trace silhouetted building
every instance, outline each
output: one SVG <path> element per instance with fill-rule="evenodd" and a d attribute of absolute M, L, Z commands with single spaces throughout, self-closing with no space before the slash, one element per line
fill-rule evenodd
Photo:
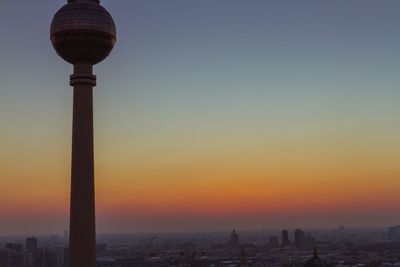
<path fill-rule="evenodd" d="M 66 61 L 74 66 L 73 73 L 70 77 L 70 85 L 74 88 L 73 107 L 71 178 L 70 213 L 69 259 L 71 267 L 96 267 L 95 202 L 94 191 L 94 153 L 93 130 L 93 88 L 96 84 L 96 77 L 93 73 L 93 65 L 101 62 L 111 53 L 116 41 L 116 29 L 113 19 L 106 9 L 100 5 L 100 0 L 68 0 L 67 4 L 57 11 L 51 23 L 50 38 L 53 46 L 59 56 Z"/>
<path fill-rule="evenodd" d="M 97 244 L 96 247 L 96 253 L 103 253 L 107 251 L 108 249 L 108 245 L 106 244 Z"/>
<path fill-rule="evenodd" d="M 26 239 L 26 250 L 29 252 L 33 252 L 37 247 L 38 242 L 37 238 L 33 237 L 30 237 Z"/>
<path fill-rule="evenodd" d="M 18 251 L 9 249 L 3 249 L 5 250 L 0 250 L 0 267 L 23 267 L 28 266 L 28 255 L 23 252 Z"/>
<path fill-rule="evenodd" d="M 57 249 L 38 248 L 34 249 L 32 254 L 33 256 L 33 267 L 60 267 L 67 266 L 66 264 L 65 266 L 64 250 L 63 248 Z"/>
<path fill-rule="evenodd" d="M 295 246 L 299 248 L 301 248 L 304 241 L 304 232 L 300 229 L 296 229 L 295 232 Z"/>
<path fill-rule="evenodd" d="M 302 243 L 301 246 L 302 249 L 310 250 L 314 248 L 316 246 L 316 242 L 315 238 L 310 234 L 312 233 L 306 233 L 305 235 Z"/>
<path fill-rule="evenodd" d="M 17 251 L 13 251 L 10 253 L 9 266 L 10 267 L 23 267 L 27 266 L 28 260 L 27 255 L 22 252 Z"/>
<path fill-rule="evenodd" d="M 36 248 L 33 252 L 33 267 L 45 267 L 45 266 L 46 248 Z"/>
<path fill-rule="evenodd" d="M 388 239 L 393 240 L 400 240 L 400 225 L 396 225 L 396 226 L 389 227 L 388 230 L 388 231 L 387 235 Z"/>
<path fill-rule="evenodd" d="M 287 230 L 283 230 L 282 233 L 282 246 L 288 246 L 290 245 L 289 234 Z"/>
<path fill-rule="evenodd" d="M 188 261 L 186 254 L 182 251 L 181 253 L 180 251 L 179 258 L 179 266 L 182 267 L 187 267 L 189 266 Z"/>
<path fill-rule="evenodd" d="M 244 250 L 243 250 L 241 254 L 240 261 L 240 267 L 246 267 L 248 266 L 248 262 L 247 257 Z"/>
<path fill-rule="evenodd" d="M 237 234 L 235 229 L 234 229 L 231 234 L 228 244 L 231 246 L 235 247 L 239 245 L 239 235 Z"/>
<path fill-rule="evenodd" d="M 8 267 L 10 262 L 10 253 L 12 253 L 8 250 L 0 250 L 0 267 Z"/>
<path fill-rule="evenodd" d="M 64 262 L 63 251 L 64 250 L 55 249 L 53 250 L 46 250 L 45 255 L 45 267 L 62 267 Z"/>
<path fill-rule="evenodd" d="M 69 266 L 69 247 L 68 249 L 67 247 L 63 249 L 64 253 L 63 252 L 64 260 L 63 258 L 64 263 L 64 266 Z"/>
<path fill-rule="evenodd" d="M 313 238 L 311 234 L 308 231 L 307 233 L 303 231 L 300 229 L 296 229 L 295 232 L 295 245 L 297 248 L 304 249 L 311 249 L 315 247 L 316 243 L 315 238 Z"/>
<path fill-rule="evenodd" d="M 304 263 L 304 267 L 329 267 L 329 266 L 326 262 L 319 258 L 319 256 L 316 248 L 314 248 L 313 257 L 311 259 L 307 260 L 305 264 Z"/>

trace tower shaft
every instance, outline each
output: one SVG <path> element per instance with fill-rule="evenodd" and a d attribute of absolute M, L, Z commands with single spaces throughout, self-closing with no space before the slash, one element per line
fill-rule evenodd
<path fill-rule="evenodd" d="M 92 64 L 78 63 L 74 65 L 74 72 L 70 78 L 70 84 L 74 89 L 73 107 L 72 160 L 71 179 L 70 219 L 69 259 L 69 267 L 96 267 L 96 241 L 95 218 L 94 172 L 93 125 L 93 88 L 96 84 L 96 77 L 92 72 Z"/>

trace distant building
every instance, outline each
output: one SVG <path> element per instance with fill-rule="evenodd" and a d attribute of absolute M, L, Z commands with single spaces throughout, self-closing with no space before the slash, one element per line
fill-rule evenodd
<path fill-rule="evenodd" d="M 37 249 L 33 250 L 33 267 L 45 267 L 45 263 L 46 249 L 44 248 L 35 248 Z"/>
<path fill-rule="evenodd" d="M 18 252 L 23 252 L 23 244 L 17 243 L 7 243 L 6 245 L 6 249 L 7 249 Z"/>
<path fill-rule="evenodd" d="M 296 229 L 295 232 L 295 245 L 297 248 L 304 249 L 311 249 L 315 247 L 316 242 L 315 240 L 310 233 L 306 233 L 300 229 Z"/>
<path fill-rule="evenodd" d="M 301 248 L 303 249 L 310 250 L 314 248 L 315 248 L 316 244 L 316 240 L 315 239 L 311 234 L 312 233 L 307 233 L 304 238 L 303 241 Z"/>
<path fill-rule="evenodd" d="M 37 238 L 33 237 L 30 237 L 26 239 L 26 250 L 29 252 L 33 252 L 37 247 L 38 242 Z"/>
<path fill-rule="evenodd" d="M 6 250 L 0 250 L 0 267 L 7 267 L 9 266 L 10 256 L 10 251 Z"/>
<path fill-rule="evenodd" d="M 282 246 L 288 246 L 290 245 L 289 234 L 287 230 L 283 230 L 282 233 Z"/>
<path fill-rule="evenodd" d="M 244 267 L 248 266 L 247 255 L 246 257 L 245 251 L 242 251 L 240 259 L 240 267 Z"/>
<path fill-rule="evenodd" d="M 301 248 L 304 241 L 304 232 L 300 229 L 296 229 L 295 232 L 295 245 L 297 248 Z"/>
<path fill-rule="evenodd" d="M 389 227 L 388 230 L 388 231 L 387 235 L 388 239 L 393 240 L 400 240 L 400 225 L 396 225 L 396 226 Z"/>
<path fill-rule="evenodd" d="M 33 252 L 33 267 L 63 267 L 65 262 L 64 255 L 64 249 L 52 249 L 40 248 L 36 248 Z"/>
<path fill-rule="evenodd" d="M 311 259 L 307 260 L 305 264 L 304 263 L 304 267 L 327 267 L 329 266 L 326 262 L 319 258 L 319 256 L 316 248 L 314 248 L 313 257 Z"/>
<path fill-rule="evenodd" d="M 45 257 L 45 267 L 63 267 L 64 261 L 63 250 L 57 249 L 53 250 L 46 250 Z"/>
<path fill-rule="evenodd" d="M 239 235 L 237 234 L 235 229 L 234 229 L 231 234 L 228 244 L 231 246 L 234 246 L 235 247 L 239 245 Z"/>
<path fill-rule="evenodd" d="M 278 237 L 276 236 L 270 236 L 269 241 L 270 245 L 273 247 L 279 246 L 278 245 Z"/>
<path fill-rule="evenodd" d="M 179 258 L 180 258 L 179 262 L 179 266 L 181 267 L 185 267 L 189 266 L 188 264 L 188 260 L 186 254 L 182 251 L 181 253 L 180 251 Z"/>
<path fill-rule="evenodd" d="M 69 248 L 67 247 L 66 246 L 63 250 L 64 257 L 63 262 L 64 260 L 64 266 L 69 266 Z"/>
<path fill-rule="evenodd" d="M 18 251 L 12 251 L 10 254 L 9 263 L 9 267 L 23 267 L 27 266 L 28 260 L 27 255 L 22 252 Z"/>

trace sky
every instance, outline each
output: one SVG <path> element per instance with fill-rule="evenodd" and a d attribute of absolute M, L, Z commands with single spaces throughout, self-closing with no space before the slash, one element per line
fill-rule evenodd
<path fill-rule="evenodd" d="M 400 222 L 398 207 L 400 200 L 400 34 L 400 1 L 348 0 L 327 1 L 315 0 L 189 0 L 102 0 L 103 4 L 113 16 L 117 26 L 118 41 L 110 57 L 94 68 L 99 81 L 95 91 L 95 154 L 97 233 L 109 233 L 261 229 L 266 226 L 277 229 L 301 227 L 372 226 L 394 225 Z M 68 83 L 72 68 L 55 54 L 49 39 L 49 26 L 54 13 L 67 1 L 57 0 L 1 0 L 0 5 L 0 163 L 0 235 L 60 233 L 68 229 L 72 114 L 72 90 Z"/>

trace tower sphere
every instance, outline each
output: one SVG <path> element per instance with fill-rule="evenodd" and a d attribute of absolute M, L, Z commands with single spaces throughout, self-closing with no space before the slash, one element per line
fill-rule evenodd
<path fill-rule="evenodd" d="M 70 0 L 67 4 L 62 7 L 54 16 L 51 26 L 51 41 L 58 55 L 71 64 L 80 63 L 87 63 L 96 64 L 102 61 L 111 53 L 116 41 L 116 28 L 113 19 L 106 9 L 100 5 L 98 0 Z"/>

